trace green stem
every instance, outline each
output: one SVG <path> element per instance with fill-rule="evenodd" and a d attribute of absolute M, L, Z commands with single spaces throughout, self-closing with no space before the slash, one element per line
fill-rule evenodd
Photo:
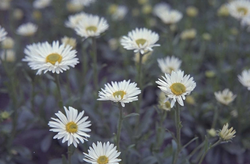
<path fill-rule="evenodd" d="M 69 146 L 68 147 L 68 164 L 71 164 L 72 163 L 71 158 L 73 153 L 72 149 L 72 145 L 71 145 Z"/>
<path fill-rule="evenodd" d="M 56 74 L 56 78 L 54 79 L 56 79 L 56 83 L 58 92 L 59 99 L 58 104 L 61 111 L 63 111 L 63 104 L 61 92 L 60 86 L 59 75 L 60 74 Z"/>
<path fill-rule="evenodd" d="M 120 103 L 118 104 L 119 106 L 119 118 L 117 128 L 117 149 L 119 152 L 120 148 L 120 144 L 119 146 L 120 142 L 120 136 L 122 125 L 123 118 L 122 107 Z"/>
<path fill-rule="evenodd" d="M 211 128 L 214 129 L 216 125 L 218 116 L 218 109 L 216 106 L 214 109 L 214 114 L 212 126 Z"/>
<path fill-rule="evenodd" d="M 96 38 L 94 37 L 92 37 L 92 49 L 93 57 L 93 61 L 94 67 L 93 65 L 94 77 L 94 86 L 97 91 L 98 88 L 98 73 L 97 64 L 97 60 L 96 45 Z"/>
<path fill-rule="evenodd" d="M 138 87 L 142 90 L 143 89 L 142 86 L 142 78 L 141 74 L 142 70 L 142 60 L 143 54 L 139 53 L 139 61 L 137 69 L 137 79 Z M 137 113 L 140 113 L 140 107 L 142 96 L 142 95 L 141 93 L 138 97 L 138 102 Z"/>
<path fill-rule="evenodd" d="M 214 147 L 218 145 L 221 141 L 221 139 L 218 140 L 218 141 L 211 146 L 208 147 L 205 151 L 200 159 L 199 164 L 201 164 L 204 159 L 204 158 L 209 150 Z"/>
<path fill-rule="evenodd" d="M 82 44 L 82 76 L 80 78 L 81 82 L 82 80 L 81 86 L 83 93 L 84 91 L 84 89 L 87 82 L 85 77 L 86 77 L 88 65 L 88 60 L 86 52 L 86 48 L 84 44 Z"/>
<path fill-rule="evenodd" d="M 182 127 L 180 119 L 180 113 L 179 104 L 176 104 L 175 115 L 175 120 L 176 134 L 177 150 L 176 150 L 173 161 L 173 164 L 176 164 L 177 163 L 177 159 L 181 150 L 181 127 Z"/>
<path fill-rule="evenodd" d="M 11 132 L 10 137 L 8 144 L 8 148 L 9 147 L 11 146 L 13 141 L 16 134 L 17 123 L 18 115 L 18 110 L 17 97 L 16 86 L 14 77 L 15 77 L 14 73 L 14 69 L 11 67 L 10 69 L 7 65 L 6 60 L 7 53 L 5 49 L 4 51 L 4 58 L 3 60 L 0 56 L 0 59 L 5 71 L 6 71 L 7 77 L 9 78 L 10 82 L 9 86 L 8 87 L 11 99 L 12 99 L 12 104 L 13 116 L 13 124 Z"/>

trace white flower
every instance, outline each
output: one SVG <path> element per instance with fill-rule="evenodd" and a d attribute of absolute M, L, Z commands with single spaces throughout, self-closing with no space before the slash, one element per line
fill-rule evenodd
<path fill-rule="evenodd" d="M 112 19 L 115 20 L 122 20 L 125 16 L 127 14 L 128 10 L 126 6 L 120 6 L 122 5 L 118 6 L 117 7 L 113 13 L 112 14 Z"/>
<path fill-rule="evenodd" d="M 227 5 L 228 10 L 230 15 L 235 18 L 238 19 L 242 19 L 242 18 L 250 16 L 250 1 L 246 0 L 236 0 L 229 2 Z"/>
<path fill-rule="evenodd" d="M 22 60 L 28 62 L 28 65 L 34 70 L 38 70 L 36 74 L 41 74 L 42 72 L 47 73 L 45 72 L 51 71 L 52 73 L 56 73 L 58 74 L 69 69 L 70 66 L 73 67 L 78 63 L 78 58 L 76 58 L 76 51 L 71 49 L 73 48 L 72 47 L 67 45 L 68 46 L 63 45 L 65 44 L 59 45 L 59 41 L 54 41 L 51 46 L 48 42 L 39 43 L 30 45 L 28 45 L 24 51 L 26 55 L 24 59 Z"/>
<path fill-rule="evenodd" d="M 171 102 L 169 98 L 166 98 L 162 100 L 159 100 L 158 104 L 159 103 L 158 107 L 159 105 L 159 108 L 167 111 L 169 111 L 171 110 Z"/>
<path fill-rule="evenodd" d="M 9 0 L 0 0 L 0 10 L 6 10 L 10 9 L 11 3 L 11 1 Z"/>
<path fill-rule="evenodd" d="M 7 33 L 4 28 L 0 26 L 0 42 L 4 40 L 5 40 Z"/>
<path fill-rule="evenodd" d="M 175 72 L 180 69 L 180 64 L 181 66 L 182 61 L 177 58 L 173 56 L 169 57 L 168 55 L 166 58 L 162 59 L 157 59 L 158 63 L 158 64 L 160 68 L 163 73 L 168 73 L 169 75 L 172 71 L 176 71 Z"/>
<path fill-rule="evenodd" d="M 138 100 L 138 96 L 141 92 L 141 91 L 137 86 L 136 88 L 137 84 L 135 82 L 131 83 L 130 84 L 130 80 L 126 81 L 127 80 L 124 80 L 120 82 L 113 82 L 112 80 L 111 84 L 107 83 L 106 85 L 105 83 L 105 89 L 101 89 L 101 91 L 99 91 L 99 97 L 97 100 L 105 101 L 110 100 L 114 102 L 120 102 L 123 108 L 125 105 L 125 103 L 133 102 Z"/>
<path fill-rule="evenodd" d="M 161 3 L 156 4 L 153 9 L 153 14 L 155 14 L 157 16 L 166 11 L 170 10 L 170 6 L 166 3 L 165 2 L 161 2 Z"/>
<path fill-rule="evenodd" d="M 78 25 L 76 26 L 75 30 L 78 35 L 84 38 L 93 37 L 99 36 L 101 33 L 107 30 L 109 26 L 104 18 L 100 18 L 100 17 L 95 15 L 87 14 L 84 19 L 80 21 Z"/>
<path fill-rule="evenodd" d="M 246 17 L 242 19 L 241 24 L 243 27 L 246 27 L 248 32 L 250 32 L 250 16 L 248 17 Z"/>
<path fill-rule="evenodd" d="M 75 38 L 72 38 L 65 36 L 61 39 L 61 41 L 63 44 L 71 46 L 73 48 L 75 48 L 77 43 Z"/>
<path fill-rule="evenodd" d="M 171 99 L 171 108 L 173 107 L 176 101 L 182 106 L 184 106 L 183 100 L 185 100 L 185 96 L 190 94 L 196 86 L 196 84 L 193 80 L 193 77 L 190 77 L 190 75 L 184 75 L 184 72 L 180 70 L 176 71 L 178 72 L 172 71 L 171 74 L 165 74 L 165 78 L 164 76 L 162 76 L 163 80 L 161 79 L 157 79 L 159 80 L 155 82 L 161 86 L 157 86 Z"/>
<path fill-rule="evenodd" d="M 123 47 L 128 50 L 134 50 L 135 54 L 136 52 L 140 52 L 142 54 L 146 53 L 149 51 L 153 51 L 152 47 L 159 46 L 161 45 L 157 44 L 154 44 L 159 40 L 159 36 L 157 33 L 153 32 L 152 31 L 145 28 L 137 28 L 128 33 L 128 36 L 123 36 L 121 40 L 120 41 Z"/>
<path fill-rule="evenodd" d="M 183 15 L 182 13 L 176 10 L 166 10 L 160 13 L 157 13 L 157 16 L 161 19 L 163 23 L 168 24 L 173 24 L 178 22 L 182 19 Z"/>
<path fill-rule="evenodd" d="M 69 2 L 76 4 L 85 6 L 89 6 L 90 4 L 95 2 L 95 0 L 72 0 Z"/>
<path fill-rule="evenodd" d="M 249 91 L 250 89 L 250 70 L 244 70 L 241 75 L 238 75 L 238 79 L 242 85 L 248 88 Z"/>
<path fill-rule="evenodd" d="M 68 109 L 65 106 L 64 108 L 66 115 L 64 115 L 60 110 L 59 112 L 55 114 L 58 118 L 50 118 L 54 121 L 49 121 L 48 125 L 52 128 L 49 130 L 58 133 L 52 138 L 55 139 L 63 139 L 62 142 L 63 143 L 67 141 L 68 141 L 68 146 L 72 144 L 77 148 L 77 144 L 82 143 L 86 140 L 87 142 L 87 137 L 90 137 L 90 135 L 86 133 L 91 131 L 92 130 L 88 128 L 91 126 L 90 121 L 86 121 L 88 118 L 88 116 L 83 117 L 84 113 L 84 111 L 83 111 L 78 114 L 78 110 L 73 108 L 69 106 Z"/>
<path fill-rule="evenodd" d="M 50 5 L 52 1 L 53 0 L 35 0 L 33 3 L 33 7 L 37 9 L 41 9 L 46 7 Z"/>
<path fill-rule="evenodd" d="M 2 51 L 0 52 L 0 56 L 1 60 L 8 62 L 14 62 L 16 59 L 16 54 L 14 50 L 12 49 L 8 49 L 4 51 Z"/>
<path fill-rule="evenodd" d="M 25 36 L 30 36 L 34 35 L 34 34 L 37 30 L 38 29 L 37 25 L 36 25 L 32 23 L 27 23 L 20 25 L 17 29 L 16 31 L 18 35 Z"/>
<path fill-rule="evenodd" d="M 222 130 L 219 131 L 219 135 L 221 139 L 225 141 L 229 141 L 233 138 L 235 137 L 236 131 L 232 129 L 234 128 L 232 126 L 229 130 L 228 127 L 229 126 L 227 122 L 224 126 L 223 126 Z"/>
<path fill-rule="evenodd" d="M 222 92 L 220 91 L 214 93 L 216 100 L 223 104 L 227 105 L 233 101 L 236 97 L 236 95 L 232 95 L 234 94 L 228 89 L 224 89 Z"/>
<path fill-rule="evenodd" d="M 74 15 L 69 16 L 68 21 L 65 22 L 65 26 L 73 29 L 76 28 L 80 21 L 84 20 L 87 16 L 86 16 L 87 14 L 83 12 L 79 13 L 78 13 Z"/>
<path fill-rule="evenodd" d="M 93 143 L 92 145 L 93 146 L 89 148 L 88 153 L 82 153 L 86 156 L 85 157 L 83 160 L 89 163 L 94 164 L 120 164 L 118 163 L 122 160 L 117 158 L 120 154 L 121 153 L 116 150 L 116 146 L 113 145 L 115 144 L 110 144 L 109 142 L 105 143 L 97 142 L 97 144 Z"/>

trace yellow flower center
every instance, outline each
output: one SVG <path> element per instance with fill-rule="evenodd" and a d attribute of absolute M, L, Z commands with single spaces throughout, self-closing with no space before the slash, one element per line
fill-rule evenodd
<path fill-rule="evenodd" d="M 55 65 L 56 62 L 60 63 L 62 60 L 62 56 L 56 53 L 53 53 L 49 55 L 46 57 L 46 62 L 48 62 L 54 65 Z"/>
<path fill-rule="evenodd" d="M 169 101 L 166 101 L 165 104 L 166 109 L 167 108 L 171 108 L 171 105 Z"/>
<path fill-rule="evenodd" d="M 70 122 L 66 124 L 66 131 L 70 133 L 76 133 L 78 130 L 78 125 L 74 122 Z"/>
<path fill-rule="evenodd" d="M 126 92 L 122 91 L 117 91 L 113 93 L 113 96 L 116 97 L 121 97 L 122 100 L 125 94 L 126 96 Z"/>
<path fill-rule="evenodd" d="M 90 26 L 86 28 L 86 31 L 91 31 L 96 32 L 97 31 L 97 27 L 95 26 Z"/>
<path fill-rule="evenodd" d="M 173 94 L 177 95 L 178 96 L 186 92 L 186 87 L 181 83 L 173 83 L 170 87 L 171 90 Z"/>
<path fill-rule="evenodd" d="M 144 39 L 137 39 L 136 42 L 138 46 L 143 45 L 148 41 Z"/>
<path fill-rule="evenodd" d="M 237 11 L 245 16 L 245 14 L 246 16 L 248 12 L 247 8 L 243 7 L 239 7 L 238 6 Z"/>
<path fill-rule="evenodd" d="M 100 164 L 107 164 L 109 161 L 108 157 L 104 156 L 100 156 L 97 160 L 97 163 Z"/>

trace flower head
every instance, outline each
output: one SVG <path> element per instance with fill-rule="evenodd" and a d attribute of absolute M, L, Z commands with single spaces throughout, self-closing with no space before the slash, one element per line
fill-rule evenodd
<path fill-rule="evenodd" d="M 72 0 L 69 2 L 76 4 L 85 6 L 89 6 L 90 4 L 95 2 L 97 0 Z"/>
<path fill-rule="evenodd" d="M 222 92 L 220 91 L 214 93 L 216 100 L 221 103 L 225 105 L 227 105 L 233 101 L 236 97 L 236 95 L 232 95 L 234 94 L 228 89 L 224 89 Z"/>
<path fill-rule="evenodd" d="M 157 16 L 166 11 L 170 10 L 170 6 L 166 3 L 165 2 L 161 2 L 161 3 L 156 4 L 153 9 L 153 14 Z"/>
<path fill-rule="evenodd" d="M 33 3 L 33 7 L 37 9 L 42 9 L 50 5 L 52 1 L 53 0 L 35 0 Z"/>
<path fill-rule="evenodd" d="M 232 129 L 234 128 L 232 126 L 229 130 L 228 127 L 229 126 L 227 122 L 219 132 L 219 135 L 221 139 L 225 141 L 229 141 L 233 138 L 235 137 L 236 131 Z"/>
<path fill-rule="evenodd" d="M 68 109 L 65 106 L 64 108 L 66 115 L 64 115 L 60 110 L 59 112 L 55 114 L 58 118 L 50 118 L 54 121 L 49 121 L 48 125 L 51 127 L 50 131 L 58 133 L 52 138 L 57 139 L 63 139 L 62 142 L 63 143 L 67 141 L 68 141 L 68 146 L 72 144 L 76 147 L 78 146 L 76 145 L 80 143 L 84 143 L 90 135 L 86 133 L 91 131 L 92 130 L 88 128 L 91 126 L 90 121 L 86 121 L 88 118 L 88 116 L 83 117 L 84 113 L 84 111 L 83 111 L 78 114 L 78 110 L 73 108 L 69 106 Z"/>
<path fill-rule="evenodd" d="M 88 14 L 86 14 L 83 20 L 80 21 L 77 25 L 75 29 L 75 30 L 77 34 L 78 35 L 84 38 L 92 37 L 96 37 L 100 35 L 102 33 L 107 30 L 109 26 L 107 22 L 104 18 L 100 18 L 99 16 Z"/>
<path fill-rule="evenodd" d="M 63 44 L 71 46 L 73 48 L 75 48 L 77 43 L 75 38 L 72 38 L 64 36 L 61 40 L 61 41 Z"/>
<path fill-rule="evenodd" d="M 149 51 L 153 51 L 153 49 L 152 48 L 156 46 L 161 46 L 158 44 L 154 44 L 159 40 L 159 36 L 157 33 L 153 32 L 152 31 L 145 28 L 136 28 L 136 29 L 128 33 L 128 36 L 123 36 L 120 42 L 125 49 L 130 50 L 134 50 L 135 54 L 136 52 L 140 52 L 142 54 L 144 54 L 148 52 Z"/>
<path fill-rule="evenodd" d="M 157 59 L 158 63 L 158 64 L 160 68 L 163 73 L 167 73 L 169 74 L 173 71 L 177 71 L 181 68 L 180 67 L 182 61 L 177 58 L 173 56 L 169 57 L 168 55 L 166 58 L 162 59 Z"/>
<path fill-rule="evenodd" d="M 77 57 L 76 59 L 76 51 L 71 49 L 73 48 L 72 47 L 67 45 L 68 46 L 63 45 L 65 44 L 59 45 L 59 41 L 54 41 L 52 45 L 47 42 L 40 43 L 29 45 L 28 45 L 24 51 L 26 55 L 24 59 L 22 60 L 28 62 L 28 65 L 34 70 L 38 70 L 36 74 L 41 74 L 42 72 L 47 73 L 45 72 L 51 71 L 52 73 L 56 73 L 58 74 L 69 69 L 70 66 L 73 67 L 79 62 Z"/>
<path fill-rule="evenodd" d="M 120 5 L 118 6 L 114 4 L 110 6 L 109 9 L 109 13 L 110 13 L 113 20 L 122 20 L 124 18 L 128 11 L 127 7 L 125 6 Z"/>
<path fill-rule="evenodd" d="M 79 13 L 76 14 L 72 15 L 71 14 L 68 18 L 68 21 L 65 22 L 65 26 L 70 28 L 75 29 L 79 23 L 81 21 L 85 19 L 87 14 L 83 12 Z"/>
<path fill-rule="evenodd" d="M 85 157 L 83 160 L 89 163 L 94 164 L 120 164 L 118 163 L 122 160 L 117 158 L 120 154 L 121 153 L 116 150 L 116 146 L 113 145 L 115 144 L 110 144 L 109 142 L 105 143 L 97 142 L 97 144 L 93 143 L 92 145 L 93 146 L 89 148 L 88 153 L 82 153 L 86 156 Z"/>
<path fill-rule="evenodd" d="M 165 78 L 164 76 L 162 76 L 163 80 L 162 79 L 158 79 L 158 81 L 156 81 L 156 83 L 161 86 L 157 86 L 171 99 L 171 107 L 173 107 L 176 101 L 182 106 L 184 106 L 183 100 L 185 100 L 185 96 L 190 94 L 196 86 L 196 84 L 193 80 L 193 77 L 190 77 L 190 75 L 184 75 L 184 72 L 180 70 L 176 71 L 172 71 L 171 74 L 165 74 Z"/>
<path fill-rule="evenodd" d="M 241 75 L 238 75 L 238 79 L 242 85 L 248 88 L 249 91 L 250 89 L 250 70 L 244 70 Z"/>
<path fill-rule="evenodd" d="M 109 83 L 105 84 L 105 88 L 100 90 L 99 93 L 99 97 L 97 100 L 105 101 L 109 100 L 115 102 L 120 102 L 123 107 L 125 106 L 125 103 L 133 102 L 138 100 L 138 96 L 141 92 L 142 91 L 138 88 L 136 83 L 130 83 L 130 80 L 126 81 L 127 80 L 124 80 L 120 82 L 113 82 L 112 80 L 111 84 Z"/>
<path fill-rule="evenodd" d="M 17 28 L 17 29 L 16 31 L 18 35 L 25 36 L 33 36 L 35 32 L 36 32 L 38 28 L 37 25 L 36 25 L 32 23 L 26 23 L 21 25 Z"/>
<path fill-rule="evenodd" d="M 0 26 L 0 42 L 4 40 L 5 40 L 7 33 L 4 28 Z"/>
<path fill-rule="evenodd" d="M 195 29 L 187 29 L 189 30 L 184 30 L 181 34 L 180 36 L 182 40 L 193 39 L 195 38 L 197 33 Z"/>
<path fill-rule="evenodd" d="M 246 0 L 236 0 L 229 2 L 227 5 L 229 13 L 231 16 L 237 19 L 242 19 L 242 18 L 250 16 L 250 1 Z"/>
<path fill-rule="evenodd" d="M 156 13 L 158 14 L 157 16 L 161 19 L 163 23 L 168 24 L 174 24 L 178 22 L 182 19 L 183 15 L 182 13 L 176 10 L 172 10 L 174 9 L 170 10 L 166 10 L 160 13 Z"/>
<path fill-rule="evenodd" d="M 14 40 L 10 37 L 6 37 L 4 41 L 3 39 L 2 46 L 2 48 L 5 49 L 12 49 L 14 46 Z"/>
<path fill-rule="evenodd" d="M 1 60 L 8 62 L 14 62 L 16 59 L 16 54 L 14 50 L 12 49 L 8 49 L 4 51 L 2 51 L 0 52 L 0 56 Z"/>

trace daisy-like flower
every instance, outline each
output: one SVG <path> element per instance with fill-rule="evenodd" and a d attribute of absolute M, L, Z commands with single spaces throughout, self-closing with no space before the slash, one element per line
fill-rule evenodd
<path fill-rule="evenodd" d="M 120 164 L 118 163 L 122 160 L 117 157 L 121 154 L 116 150 L 116 146 L 113 145 L 115 144 L 110 144 L 109 142 L 105 143 L 97 142 L 97 144 L 93 143 L 92 145 L 93 146 L 89 148 L 88 153 L 82 153 L 86 156 L 85 157 L 83 160 L 89 163 L 94 164 Z"/>
<path fill-rule="evenodd" d="M 77 43 L 75 38 L 72 38 L 65 36 L 61 39 L 61 41 L 63 44 L 71 46 L 73 48 L 75 48 Z"/>
<path fill-rule="evenodd" d="M 188 29 L 183 31 L 180 35 L 180 37 L 182 40 L 193 39 L 196 37 L 196 33 L 197 35 L 196 29 L 195 29 L 191 28 L 193 29 Z"/>
<path fill-rule="evenodd" d="M 62 139 L 62 143 L 66 142 L 67 141 L 68 142 L 68 146 L 72 144 L 76 147 L 78 146 L 76 145 L 80 143 L 84 143 L 84 141 L 87 141 L 87 137 L 90 137 L 90 135 L 86 133 L 91 131 L 92 130 L 88 128 L 91 126 L 90 121 L 86 121 L 88 118 L 88 116 L 83 117 L 84 113 L 84 111 L 83 111 L 78 114 L 78 110 L 73 108 L 69 106 L 68 109 L 65 106 L 64 108 L 66 115 L 64 115 L 60 110 L 59 112 L 55 114 L 58 118 L 50 118 L 54 121 L 49 121 L 48 125 L 51 127 L 50 131 L 58 133 L 52 138 L 55 139 Z"/>
<path fill-rule="evenodd" d="M 229 130 L 228 127 L 229 126 L 227 122 L 219 132 L 219 134 L 220 138 L 224 141 L 229 141 L 233 138 L 235 137 L 236 131 L 232 129 L 234 128 L 232 126 Z"/>
<path fill-rule="evenodd" d="M 250 70 L 244 70 L 241 75 L 238 75 L 238 79 L 242 85 L 248 88 L 249 91 L 250 89 Z"/>
<path fill-rule="evenodd" d="M 85 6 L 89 6 L 90 4 L 95 2 L 95 0 L 71 0 L 71 4 L 72 3 Z"/>
<path fill-rule="evenodd" d="M 162 59 L 157 59 L 158 64 L 160 68 L 163 73 L 168 73 L 169 75 L 172 71 L 176 71 L 175 72 L 179 70 L 180 68 L 180 64 L 181 66 L 182 61 L 177 58 L 173 56 L 169 57 L 168 55 L 166 58 Z"/>
<path fill-rule="evenodd" d="M 242 19 L 242 18 L 250 16 L 250 1 L 246 0 L 236 0 L 229 2 L 227 5 L 228 10 L 230 15 L 235 18 L 238 19 Z"/>
<path fill-rule="evenodd" d="M 236 95 L 232 95 L 234 94 L 228 89 L 224 89 L 222 92 L 220 91 L 214 93 L 216 100 L 221 103 L 225 105 L 227 105 L 233 101 L 236 97 Z"/>
<path fill-rule="evenodd" d="M 123 36 L 121 40 L 120 39 L 121 44 L 125 49 L 130 50 L 134 50 L 135 54 L 136 52 L 140 52 L 142 54 L 144 54 L 150 51 L 154 51 L 153 50 L 152 48 L 156 46 L 161 46 L 158 44 L 154 44 L 159 40 L 159 36 L 157 33 L 153 32 L 152 31 L 145 28 L 136 28 L 136 29 L 128 33 L 128 36 Z"/>
<path fill-rule="evenodd" d="M 167 3 L 163 2 L 156 4 L 153 9 L 153 14 L 155 14 L 157 16 L 166 11 L 171 10 L 169 5 Z"/>
<path fill-rule="evenodd" d="M 30 45 L 28 45 L 24 51 L 26 55 L 24 59 L 22 60 L 28 62 L 28 65 L 34 70 L 38 70 L 36 74 L 41 74 L 42 72 L 47 73 L 45 72 L 51 71 L 52 73 L 56 73 L 58 74 L 69 69 L 70 66 L 73 67 L 78 63 L 79 63 L 78 58 L 76 58 L 76 51 L 71 49 L 73 48 L 72 47 L 68 45 L 67 46 L 63 45 L 65 44 L 59 45 L 59 41 L 54 41 L 51 46 L 48 42 L 39 43 Z"/>
<path fill-rule="evenodd" d="M 183 15 L 182 13 L 176 10 L 167 10 L 161 13 L 157 13 L 159 14 L 157 16 L 161 19 L 163 23 L 168 24 L 174 24 L 178 22 L 182 19 Z"/>
<path fill-rule="evenodd" d="M 158 81 L 156 81 L 156 83 L 161 86 L 157 86 L 171 99 L 171 108 L 173 107 L 176 101 L 182 106 L 184 106 L 183 100 L 185 100 L 185 96 L 190 94 L 196 86 L 196 84 L 193 80 L 193 77 L 190 77 L 190 75 L 184 75 L 184 72 L 180 70 L 176 71 L 178 72 L 172 71 L 171 74 L 165 74 L 165 78 L 164 76 L 162 76 L 163 80 L 162 79 L 158 79 Z"/>
<path fill-rule="evenodd" d="M 5 40 L 7 33 L 4 28 L 0 26 L 0 42 L 4 40 Z"/>
<path fill-rule="evenodd" d="M 69 16 L 68 21 L 65 22 L 65 26 L 73 29 L 76 28 L 80 21 L 84 20 L 87 16 L 86 16 L 87 14 L 83 12 L 79 13 L 78 13 L 74 15 Z"/>
<path fill-rule="evenodd" d="M 124 80 L 120 82 L 113 82 L 112 80 L 111 84 L 109 83 L 105 84 L 105 88 L 100 90 L 99 93 L 99 98 L 96 100 L 107 101 L 109 100 L 115 102 L 120 102 L 123 108 L 124 106 L 125 108 L 125 103 L 133 102 L 138 100 L 138 96 L 141 92 L 141 91 L 137 86 L 136 88 L 137 84 L 135 82 L 131 83 L 130 84 L 130 80 L 126 81 L 127 80 Z"/>
<path fill-rule="evenodd" d="M 53 0 L 35 0 L 33 3 L 33 7 L 37 9 L 42 9 L 50 5 L 52 1 Z"/>
<path fill-rule="evenodd" d="M 171 102 L 169 98 L 167 97 L 166 97 L 165 93 L 161 91 L 158 95 L 158 106 L 159 108 L 164 110 L 169 111 L 171 110 Z"/>
<path fill-rule="evenodd" d="M 17 28 L 17 29 L 16 31 L 18 35 L 25 36 L 33 36 L 35 32 L 36 32 L 38 28 L 37 25 L 36 25 L 32 23 L 26 23 L 21 25 Z"/>
<path fill-rule="evenodd" d="M 125 6 L 120 5 L 118 6 L 114 4 L 109 7 L 109 12 L 111 15 L 113 20 L 122 20 L 124 18 L 128 11 L 127 7 Z"/>
<path fill-rule="evenodd" d="M 83 21 L 82 19 L 76 27 L 75 30 L 78 35 L 84 38 L 93 37 L 99 36 L 101 33 L 107 30 L 109 26 L 104 18 L 100 18 L 100 17 L 95 15 L 87 14 L 84 19 Z"/>

